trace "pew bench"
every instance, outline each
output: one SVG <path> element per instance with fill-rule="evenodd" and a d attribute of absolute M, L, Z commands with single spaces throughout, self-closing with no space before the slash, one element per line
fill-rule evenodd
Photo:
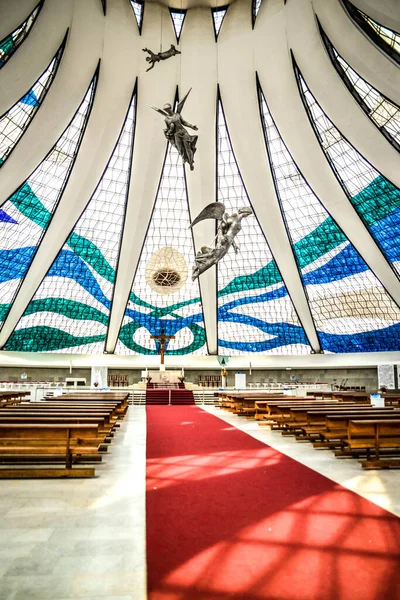
<path fill-rule="evenodd" d="M 97 409 L 93 411 L 85 409 L 73 410 L 62 407 L 58 408 L 48 407 L 40 407 L 28 406 L 30 407 L 22 408 L 16 407 L 8 409 L 3 409 L 1 412 L 1 416 L 26 416 L 24 415 L 33 416 L 50 416 L 69 417 L 67 416 L 76 417 L 78 416 L 83 417 L 96 417 L 103 418 L 106 425 L 112 427 L 116 426 L 117 418 L 110 415 L 109 411 Z"/>
<path fill-rule="evenodd" d="M 365 415 L 370 415 L 379 414 L 380 410 L 386 411 L 391 409 L 381 409 L 375 408 L 370 405 L 366 405 L 350 404 L 346 405 L 340 403 L 330 407 L 319 407 L 308 410 L 305 415 L 300 415 L 304 420 L 304 424 L 301 428 L 301 433 L 298 435 L 301 440 L 306 439 L 316 444 L 322 444 L 314 447 L 330 447 L 323 445 L 327 431 L 327 418 L 331 416 L 334 421 L 342 416 L 353 416 L 355 419 L 359 414 L 361 419 Z M 331 421 L 329 426 L 332 426 Z M 346 429 L 347 432 L 347 424 Z"/>
<path fill-rule="evenodd" d="M 372 408 L 368 410 L 346 411 L 335 412 L 325 415 L 325 422 L 320 425 L 316 425 L 310 428 L 314 435 L 320 438 L 316 439 L 310 436 L 310 440 L 312 441 L 315 448 L 340 449 L 343 454 L 337 454 L 337 456 L 346 455 L 344 449 L 343 440 L 348 437 L 348 429 L 350 420 L 388 419 L 400 419 L 400 411 L 389 408 Z M 312 416 L 310 421 L 312 424 Z"/>
<path fill-rule="evenodd" d="M 37 457 L 38 462 L 46 462 L 46 455 L 63 455 L 65 459 L 65 465 L 63 469 L 38 467 L 21 469 L 13 468 L 0 468 L 0 478 L 41 478 L 64 477 L 92 477 L 96 474 L 94 468 L 72 468 L 73 456 L 75 454 L 80 456 L 97 454 L 99 435 L 97 424 L 80 424 L 74 423 L 52 424 L 36 423 L 12 424 L 0 423 L 0 458 L 15 455 L 22 456 Z"/>
<path fill-rule="evenodd" d="M 125 415 L 128 408 L 129 393 L 125 392 L 124 393 L 102 392 L 75 393 L 65 394 L 51 398 L 54 401 L 70 402 L 72 403 L 76 401 L 91 402 L 111 402 L 117 405 L 117 413 L 121 416 Z"/>
<path fill-rule="evenodd" d="M 338 407 L 343 407 L 343 404 L 336 401 L 315 401 L 313 402 L 309 401 L 305 403 L 291 402 L 283 404 L 273 404 L 269 405 L 269 413 L 264 415 L 264 423 L 257 423 L 260 425 L 270 425 L 272 429 L 287 430 L 291 429 L 296 430 L 300 430 L 300 424 L 304 425 L 306 417 L 308 411 L 315 410 L 329 410 Z M 293 425 L 293 427 L 289 427 L 289 425 Z"/>
<path fill-rule="evenodd" d="M 350 420 L 348 428 L 348 437 L 344 440 L 344 444 L 348 447 L 351 452 L 365 450 L 367 454 L 367 460 L 360 461 L 363 468 L 381 468 L 400 467 L 400 458 L 381 457 L 381 450 L 390 449 L 396 456 L 400 456 L 400 419 L 383 419 L 381 420 L 371 419 L 369 420 Z M 374 456 L 370 456 L 372 451 Z"/>
<path fill-rule="evenodd" d="M 255 419 L 259 421 L 258 425 L 263 425 L 262 421 L 271 419 L 271 416 L 283 414 L 281 409 L 285 407 L 290 408 L 300 408 L 306 406 L 324 407 L 327 406 L 347 406 L 351 404 L 346 401 L 346 403 L 339 403 L 338 400 L 325 399 L 323 400 L 311 397 L 302 398 L 302 397 L 292 398 L 293 399 L 279 401 L 275 400 L 267 401 L 261 401 L 256 403 L 257 412 Z M 285 414 L 289 415 L 289 411 Z"/>

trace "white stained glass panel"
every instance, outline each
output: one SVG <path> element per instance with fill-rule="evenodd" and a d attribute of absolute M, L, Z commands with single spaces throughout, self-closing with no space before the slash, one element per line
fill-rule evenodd
<path fill-rule="evenodd" d="M 253 0 L 253 10 L 254 18 L 257 16 L 262 2 L 262 0 Z"/>
<path fill-rule="evenodd" d="M 58 203 L 77 154 L 92 104 L 97 77 L 92 82 L 81 104 L 71 122 L 50 152 L 28 179 L 7 201 L 2 208 L 2 218 L 0 222 L 0 282 L 9 282 L 11 285 L 2 285 L 0 303 L 5 304 L 12 302 L 16 290 L 11 283 L 14 279 L 21 280 L 25 275 L 32 261 L 38 245 L 47 228 L 53 213 Z"/>
<path fill-rule="evenodd" d="M 155 204 L 132 288 L 132 292 L 140 301 L 129 301 L 116 352 L 127 353 L 135 352 L 144 353 L 148 349 L 150 336 L 164 329 L 166 334 L 177 336 L 172 348 L 178 355 L 183 348 L 192 347 L 190 353 L 202 354 L 206 352 L 203 320 L 198 281 L 192 281 L 192 271 L 195 255 L 188 206 L 185 177 L 182 161 L 176 149 L 172 146 L 168 146 L 161 180 Z M 178 349 L 177 342 L 178 336 L 182 346 Z"/>
<path fill-rule="evenodd" d="M 213 13 L 214 26 L 216 35 L 217 37 L 219 33 L 225 16 L 227 11 L 227 9 L 216 9 L 212 11 Z"/>
<path fill-rule="evenodd" d="M 131 5 L 136 18 L 139 30 L 140 31 L 142 26 L 143 14 L 144 5 L 143 1 L 140 1 L 130 0 Z"/>
<path fill-rule="evenodd" d="M 0 166 L 4 163 L 28 127 L 41 104 L 54 78 L 64 49 L 64 45 L 59 50 L 57 54 L 45 71 L 31 89 L 12 107 L 0 119 Z"/>
<path fill-rule="evenodd" d="M 176 35 L 177 40 L 179 41 L 183 25 L 184 20 L 186 15 L 186 12 L 180 12 L 172 11 L 172 9 L 170 13 L 171 15 Z"/>
<path fill-rule="evenodd" d="M 306 338 L 255 214 L 242 220 L 242 229 L 235 240 L 239 250 L 237 254 L 232 247 L 218 265 L 219 352 L 221 355 L 242 354 L 247 352 L 287 354 L 289 345 L 297 337 L 301 342 L 293 347 L 297 353 L 309 353 L 310 349 Z M 218 200 L 224 204 L 228 214 L 234 213 L 241 207 L 251 207 L 232 149 L 221 104 L 220 102 L 218 113 L 217 161 L 218 187 Z M 263 348 L 261 341 L 272 341 Z"/>
<path fill-rule="evenodd" d="M 344 78 L 347 85 L 370 119 L 382 130 L 386 133 L 386 137 L 392 142 L 394 141 L 398 150 L 400 147 L 400 108 L 384 96 L 357 73 L 338 53 L 323 32 L 323 38 L 334 64 L 340 75 Z"/>
<path fill-rule="evenodd" d="M 400 35 L 396 32 L 389 29 L 379 24 L 366 15 L 360 12 L 365 20 L 383 40 L 385 42 L 395 51 L 400 54 Z"/>

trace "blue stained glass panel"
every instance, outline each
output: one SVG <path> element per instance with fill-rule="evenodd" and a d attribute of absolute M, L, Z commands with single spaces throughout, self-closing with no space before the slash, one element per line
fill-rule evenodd
<path fill-rule="evenodd" d="M 136 113 L 136 93 L 131 102 L 117 143 L 104 172 L 84 212 L 42 282 L 7 344 L 8 348 L 21 346 L 24 334 L 27 339 L 23 344 L 23 349 L 33 350 L 40 347 L 42 351 L 85 353 L 103 353 L 107 330 L 126 205 L 131 164 Z"/>
<path fill-rule="evenodd" d="M 353 206 L 368 229 L 395 272 L 400 276 L 400 190 L 384 177 L 354 148 L 334 125 L 320 106 L 312 94 L 296 65 L 295 69 L 298 80 L 301 95 L 312 125 L 320 142 L 322 148 L 338 180 Z"/>
<path fill-rule="evenodd" d="M 49 153 L 30 176 L 3 205 L 3 210 L 17 225 L 10 221 L 0 223 L 0 305 L 2 318 L 6 315 L 24 277 L 28 271 L 37 249 L 61 197 L 79 149 L 92 106 L 97 80 L 97 71 L 82 102 L 69 125 Z"/>
<path fill-rule="evenodd" d="M 267 148 L 277 193 L 304 287 L 323 350 L 332 353 L 376 351 L 378 346 L 382 351 L 400 349 L 398 334 L 400 322 L 400 310 L 338 226 L 333 220 L 307 183 L 294 162 L 278 131 L 261 90 L 260 97 Z M 383 330 L 385 342 L 381 340 Z"/>

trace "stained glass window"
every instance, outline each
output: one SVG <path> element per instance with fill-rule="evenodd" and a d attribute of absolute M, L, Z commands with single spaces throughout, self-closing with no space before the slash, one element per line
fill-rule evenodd
<path fill-rule="evenodd" d="M 61 197 L 79 149 L 92 106 L 98 75 L 97 71 L 82 102 L 69 125 L 49 153 L 32 174 L 3 205 L 2 209 L 7 218 L 0 221 L 0 302 L 2 321 L 7 313 L 20 285 L 30 266 L 38 247 Z"/>
<path fill-rule="evenodd" d="M 0 69 L 4 66 L 27 36 L 36 20 L 43 5 L 44 0 L 41 0 L 26 20 L 15 30 L 3 39 L 0 42 Z"/>
<path fill-rule="evenodd" d="M 103 353 L 107 330 L 114 282 L 129 184 L 136 110 L 136 93 L 129 108 L 120 136 L 106 168 L 85 210 L 40 286 L 7 344 L 8 349 L 20 348 L 24 350 L 84 353 Z"/>
<path fill-rule="evenodd" d="M 262 2 L 262 0 L 253 0 L 252 3 L 252 16 L 253 28 Z"/>
<path fill-rule="evenodd" d="M 267 148 L 278 199 L 280 203 L 289 236 L 321 344 L 323 350 L 332 353 L 400 350 L 400 311 L 383 287 L 313 192 L 295 164 L 276 127 L 261 90 L 260 97 Z"/>
<path fill-rule="evenodd" d="M 225 16 L 227 11 L 227 7 L 220 7 L 222 8 L 218 8 L 212 9 L 213 20 L 216 40 L 218 36 Z"/>
<path fill-rule="evenodd" d="M 205 354 L 206 350 L 203 317 L 198 281 L 192 281 L 191 273 L 195 254 L 189 213 L 184 169 L 177 151 L 173 146 L 168 146 L 158 193 L 133 284 L 131 296 L 125 314 L 115 352 L 119 354 L 135 353 L 148 354 L 158 354 L 158 348 L 151 336 L 163 334 L 176 337 L 168 342 L 165 354 Z"/>
<path fill-rule="evenodd" d="M 336 69 L 348 88 L 355 98 L 361 107 L 394 147 L 400 151 L 400 108 L 372 86 L 355 71 L 350 66 L 338 53 L 332 45 L 324 32 L 320 27 L 322 36 L 332 61 Z"/>
<path fill-rule="evenodd" d="M 301 95 L 312 125 L 333 170 L 344 191 L 383 253 L 398 275 L 400 274 L 400 190 L 379 173 L 346 139 L 333 124 L 319 105 L 307 86 L 297 67 L 295 67 Z"/>
<path fill-rule="evenodd" d="M 136 18 L 137 23 L 138 25 L 139 33 L 141 33 L 142 26 L 143 20 L 144 5 L 144 1 L 140 0 L 130 0 L 131 5 Z"/>
<path fill-rule="evenodd" d="M 170 9 L 170 12 L 175 32 L 177 41 L 179 43 L 181 33 L 186 14 L 186 10 L 182 10 Z"/>
<path fill-rule="evenodd" d="M 385 52 L 398 63 L 400 63 L 400 34 L 379 24 L 353 5 L 347 0 L 343 0 L 344 5 L 351 16 L 359 26 L 370 38 L 374 42 Z"/>
<path fill-rule="evenodd" d="M 41 105 L 52 83 L 57 71 L 65 46 L 65 38 L 56 55 L 47 68 L 29 91 L 13 106 L 0 118 L 0 166 L 2 166 L 11 153 L 30 124 L 38 109 Z"/>
<path fill-rule="evenodd" d="M 309 354 L 311 349 L 279 271 L 255 214 L 242 220 L 242 230 L 236 237 L 239 250 L 236 254 L 232 247 L 218 265 L 218 322 L 219 354 L 233 356 L 247 353 L 276 354 Z M 218 200 L 224 204 L 229 215 L 235 213 L 241 207 L 251 207 L 232 149 L 221 104 L 219 103 L 218 113 L 217 160 L 217 170 Z"/>

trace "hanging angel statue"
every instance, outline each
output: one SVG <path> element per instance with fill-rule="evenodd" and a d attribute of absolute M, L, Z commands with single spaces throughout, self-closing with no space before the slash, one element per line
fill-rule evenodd
<path fill-rule="evenodd" d="M 236 253 L 240 250 L 234 240 L 236 236 L 242 228 L 241 223 L 242 219 L 252 214 L 252 210 L 248 207 L 239 208 L 238 211 L 230 215 L 226 212 L 224 204 L 217 202 L 213 202 L 204 208 L 191 224 L 190 227 L 205 219 L 215 219 L 219 220 L 217 234 L 213 241 L 216 245 L 213 247 L 203 246 L 196 255 L 192 275 L 193 280 L 197 279 L 200 275 L 212 266 L 218 263 L 227 253 L 231 245 Z"/>
<path fill-rule="evenodd" d="M 153 106 L 152 108 L 164 116 L 166 127 L 164 130 L 164 134 L 168 141 L 175 147 L 182 158 L 182 160 L 190 165 L 190 170 L 194 170 L 194 155 L 196 151 L 197 135 L 190 135 L 184 127 L 188 127 L 194 130 L 198 130 L 197 126 L 192 125 L 184 120 L 181 115 L 182 110 L 186 100 L 191 90 L 190 89 L 183 99 L 178 103 L 176 112 L 173 111 L 171 104 L 165 104 L 162 110 Z"/>

